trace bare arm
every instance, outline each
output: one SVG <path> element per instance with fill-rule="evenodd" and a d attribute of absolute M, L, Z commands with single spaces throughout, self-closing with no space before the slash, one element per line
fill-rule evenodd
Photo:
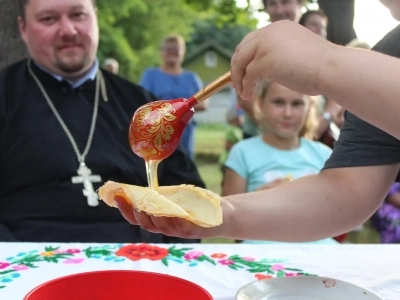
<path fill-rule="evenodd" d="M 400 86 L 398 82 L 398 78 L 400 73 L 400 60 L 395 58 L 372 51 L 333 46 L 326 56 L 326 60 L 320 72 L 320 88 L 321 93 L 336 100 L 336 102 L 366 121 L 376 126 L 394 136 L 400 139 L 400 118 L 398 118 L 398 111 L 400 111 L 400 102 L 398 98 L 400 94 Z"/>
<path fill-rule="evenodd" d="M 382 166 L 327 169 L 316 175 L 304 177 L 270 190 L 226 197 L 228 203 L 226 211 L 225 221 L 222 230 L 222 236 L 240 239 L 253 239 L 299 242 L 315 240 L 335 236 L 353 229 L 368 219 L 378 208 L 392 184 L 399 169 L 399 164 Z"/>
<path fill-rule="evenodd" d="M 399 170 L 399 164 L 392 165 L 328 169 L 317 175 L 307 176 L 272 189 L 256 192 L 223 197 L 221 203 L 223 211 L 223 224 L 217 227 L 209 228 L 199 227 L 183 219 L 173 218 L 153 217 L 135 210 L 123 200 L 115 199 L 121 212 L 126 219 L 133 224 L 138 224 L 149 231 L 187 238 L 223 237 L 237 239 L 270 240 L 296 242 L 312 241 L 335 236 L 351 230 L 363 223 L 378 209 L 392 184 Z"/>
<path fill-rule="evenodd" d="M 400 72 L 400 60 L 396 58 L 373 51 L 361 49 L 348 48 L 330 43 L 301 26 L 290 21 L 276 21 L 265 27 L 248 34 L 237 47 L 231 61 L 232 85 L 244 99 L 250 99 L 256 85 L 262 78 L 268 78 L 289 88 L 310 95 L 324 95 L 335 100 L 340 105 L 359 117 L 394 136 L 400 139 L 400 119 L 398 115 L 400 108 L 400 102 L 398 98 L 400 94 L 399 76 Z"/>
<path fill-rule="evenodd" d="M 246 192 L 247 181 L 230 168 L 226 168 L 224 176 L 224 181 L 222 191 L 222 195 L 225 196 L 238 194 L 242 194 Z"/>

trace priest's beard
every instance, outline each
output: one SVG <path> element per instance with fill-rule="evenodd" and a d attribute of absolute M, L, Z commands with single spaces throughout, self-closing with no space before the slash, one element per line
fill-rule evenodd
<path fill-rule="evenodd" d="M 68 57 L 66 58 L 56 57 L 56 65 L 58 69 L 67 74 L 76 74 L 81 72 L 79 71 L 86 71 L 91 62 L 90 58 L 87 56 L 83 56 L 77 59 Z"/>

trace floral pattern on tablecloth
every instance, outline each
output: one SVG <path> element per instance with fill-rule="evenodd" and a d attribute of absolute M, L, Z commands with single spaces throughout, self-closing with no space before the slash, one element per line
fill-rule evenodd
<path fill-rule="evenodd" d="M 14 256 L 10 257 L 4 259 L 0 258 L 0 289 L 7 287 L 7 283 L 16 280 L 31 269 L 38 268 L 45 263 L 62 264 L 83 264 L 86 260 L 97 259 L 117 263 L 127 260 L 136 261 L 146 259 L 169 266 L 174 263 L 187 264 L 191 267 L 195 267 L 200 264 L 219 265 L 224 266 L 233 270 L 244 270 L 253 274 L 259 280 L 268 278 L 296 276 L 314 276 L 298 268 L 290 268 L 285 266 L 286 259 L 269 259 L 267 258 L 259 259 L 249 256 L 243 256 L 235 254 L 219 253 L 214 253 L 207 255 L 203 252 L 191 247 L 182 247 L 172 246 L 167 248 L 149 244 L 116 244 L 112 245 L 91 246 L 83 249 L 53 247 L 48 246 L 41 250 L 32 250 L 25 252 L 18 253 Z"/>

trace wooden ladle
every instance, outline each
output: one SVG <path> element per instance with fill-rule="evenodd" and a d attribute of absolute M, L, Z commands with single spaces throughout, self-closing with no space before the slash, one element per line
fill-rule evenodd
<path fill-rule="evenodd" d="M 163 100 L 151 102 L 142 106 L 135 112 L 130 124 L 129 133 L 129 140 L 132 151 L 146 161 L 160 161 L 166 158 L 172 154 L 178 146 L 183 132 L 186 126 L 195 112 L 193 108 L 195 105 L 205 100 L 229 84 L 231 75 L 229 71 L 217 79 L 203 88 L 189 99 L 180 98 L 171 100 Z"/>

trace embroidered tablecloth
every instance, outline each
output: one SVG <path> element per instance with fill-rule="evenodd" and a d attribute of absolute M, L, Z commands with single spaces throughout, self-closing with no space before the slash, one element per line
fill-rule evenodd
<path fill-rule="evenodd" d="M 242 286 L 253 281 L 265 278 L 306 275 L 315 275 L 331 277 L 360 285 L 377 293 L 386 300 L 400 300 L 400 245 L 269 245 L 213 244 L 106 244 L 6 243 L 0 243 L 0 300 L 21 300 L 27 292 L 39 284 L 55 278 L 76 273 L 99 270 L 140 270 L 157 272 L 180 277 L 195 282 L 210 292 L 215 300 L 234 300 L 237 290 Z"/>

